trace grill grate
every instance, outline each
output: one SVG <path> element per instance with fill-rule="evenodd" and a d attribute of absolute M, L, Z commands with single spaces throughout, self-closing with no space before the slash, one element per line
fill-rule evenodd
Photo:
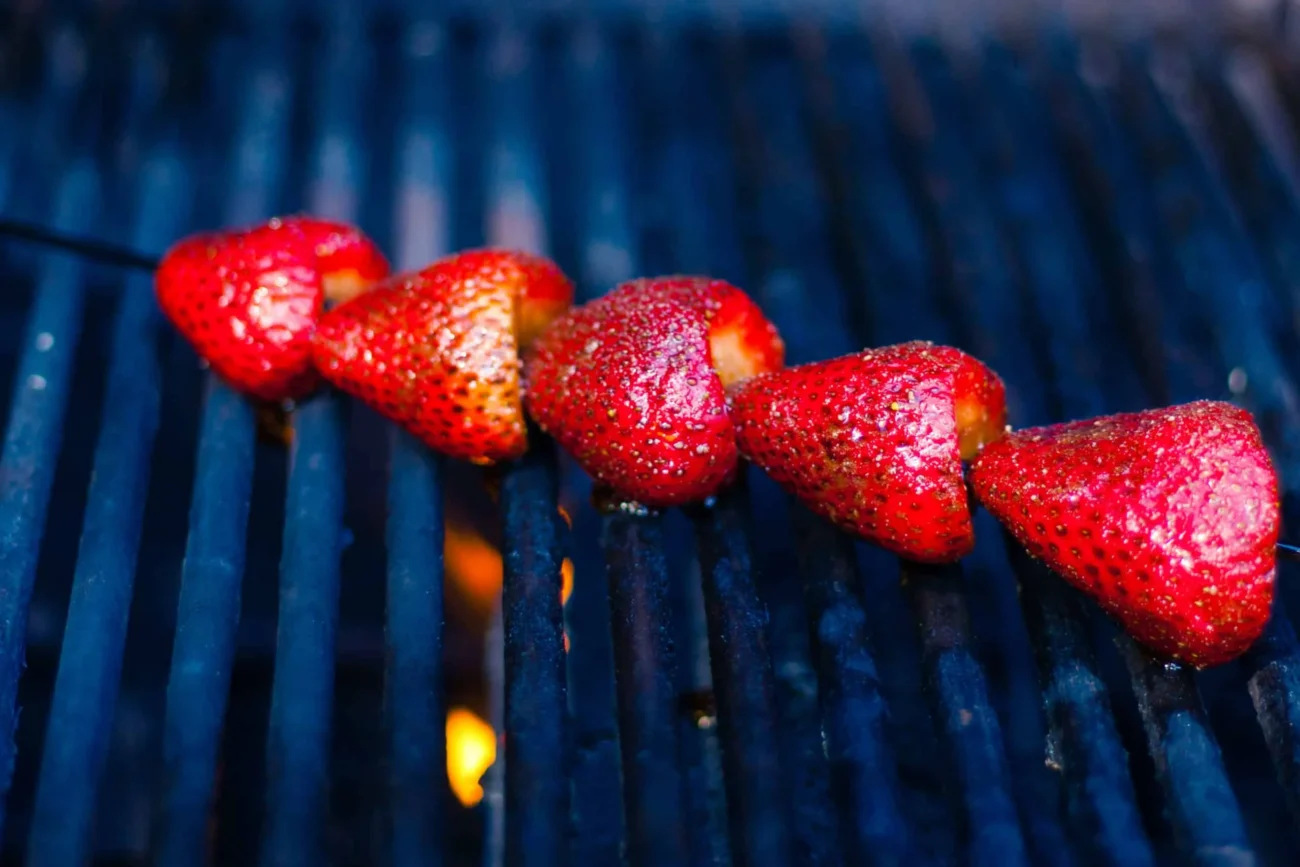
<path fill-rule="evenodd" d="M 1240 662 L 1200 675 L 1152 660 L 979 516 L 977 553 L 955 568 L 904 565 L 819 523 L 757 473 L 710 505 L 673 514 L 595 513 L 588 482 L 546 444 L 494 477 L 505 587 L 483 692 L 481 641 L 444 590 L 444 517 L 475 503 L 464 473 L 335 395 L 318 395 L 296 410 L 291 450 L 259 442 L 254 409 L 204 372 L 155 313 L 150 283 L 56 252 L 0 246 L 0 376 L 14 385 L 0 422 L 0 732 L 4 863 L 437 864 L 829 865 L 840 864 L 1290 864 L 1300 847 L 1300 666 L 1291 565 L 1267 636 Z M 1257 413 L 1284 480 L 1287 526 L 1296 524 L 1300 455 L 1297 156 L 1300 86 L 1280 40 L 1227 26 L 1107 39 L 1056 22 L 984 39 L 972 18 L 947 37 L 865 24 L 824 3 L 791 17 L 773 4 L 741 4 L 717 19 L 673 6 L 649 16 L 622 4 L 511 17 L 463 7 L 432 16 L 339 1 L 328 11 L 26 3 L 0 17 L 0 214 L 150 252 L 195 226 L 245 223 L 299 207 L 366 225 L 405 268 L 484 241 L 554 254 L 588 298 L 639 272 L 707 271 L 749 287 L 784 333 L 793 362 L 919 337 L 962 345 L 1003 373 L 1017 425 L 1228 394 Z M 482 806 L 462 810 L 446 787 L 443 719 L 451 701 L 489 707 L 507 756 L 487 775 Z M 560 603 L 564 557 L 576 573 L 571 600 Z"/>

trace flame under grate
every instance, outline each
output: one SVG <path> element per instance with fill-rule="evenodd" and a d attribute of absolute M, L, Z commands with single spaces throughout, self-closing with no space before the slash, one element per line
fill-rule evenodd
<path fill-rule="evenodd" d="M 503 605 L 488 666 L 501 694 L 481 688 L 483 613 L 443 592 L 443 527 L 468 477 L 339 397 L 321 394 L 297 410 L 291 449 L 259 441 L 254 409 L 203 372 L 155 311 L 150 280 L 16 245 L 0 248 L 0 377 L 14 388 L 0 415 L 0 732 L 0 780 L 12 776 L 2 811 L 4 864 L 510 864 L 514 865 L 1290 864 L 1300 847 L 1300 667 L 1291 566 L 1269 634 L 1240 662 L 1199 675 L 1152 660 L 979 516 L 977 552 L 958 568 L 917 568 L 851 541 L 814 520 L 757 474 L 710 506 L 668 515 L 595 514 L 586 481 L 545 445 L 498 478 Z M 1257 413 L 1284 480 L 1286 524 L 1294 527 L 1300 470 L 1300 196 L 1300 75 L 1280 41 L 1224 25 L 1129 39 L 1078 34 L 1048 18 L 997 37 L 889 31 L 819 7 L 794 20 L 755 3 L 716 21 L 673 7 L 650 20 L 612 3 L 604 14 L 498 18 L 469 9 L 433 18 L 357 3 L 296 15 L 105 5 L 73 16 L 37 2 L 5 11 L 0 26 L 0 213 L 151 252 L 190 230 L 301 209 L 363 223 L 403 267 L 484 242 L 551 253 L 590 296 L 639 273 L 708 272 L 747 286 L 782 330 L 794 362 L 920 337 L 961 345 L 1003 373 L 1018 426 L 1205 397 L 1232 397 Z M 447 707 L 474 703 L 503 734 L 480 806 L 463 809 L 447 787 Z"/>

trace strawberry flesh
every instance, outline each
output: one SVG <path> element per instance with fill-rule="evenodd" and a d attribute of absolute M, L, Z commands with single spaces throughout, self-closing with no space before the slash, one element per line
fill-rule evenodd
<path fill-rule="evenodd" d="M 1139 641 L 1163 655 L 1200 667 L 1224 663 L 1245 651 L 1262 632 L 1269 616 L 1274 589 L 1275 549 L 1279 531 L 1278 481 L 1250 413 L 1227 403 L 1204 401 L 1180 406 L 1021 431 L 987 448 L 972 467 L 971 483 L 976 496 L 1032 554 L 1096 600 Z"/>
<path fill-rule="evenodd" d="M 301 397 L 312 389 L 317 380 L 310 364 L 310 342 L 329 290 L 355 292 L 387 274 L 387 264 L 376 246 L 357 229 L 343 224 L 301 217 L 277 219 L 251 229 L 195 235 L 178 242 L 164 256 L 155 275 L 156 294 L 164 314 L 216 372 L 236 388 L 255 397 L 275 402 Z"/>
<path fill-rule="evenodd" d="M 806 506 L 846 530 L 902 556 L 919 562 L 952 562 L 970 552 L 975 539 L 960 462 L 1003 433 L 1006 417 L 1004 388 L 1000 379 L 979 361 L 955 349 L 924 342 L 912 342 L 790 368 L 750 379 L 732 393 L 732 412 L 741 451 Z"/>
<path fill-rule="evenodd" d="M 521 456 L 528 446 L 520 392 L 520 349 L 571 303 L 572 285 L 551 261 L 528 254 L 497 250 L 477 250 L 450 256 L 414 273 L 398 275 L 353 300 L 337 306 L 322 317 L 313 345 L 313 360 L 325 378 L 403 426 L 435 450 L 484 465 Z"/>
<path fill-rule="evenodd" d="M 726 386 L 754 374 L 780 368 L 785 350 L 775 329 L 743 291 L 722 281 L 701 277 L 666 277 L 632 281 L 558 319 L 536 344 L 528 359 L 526 402 L 530 414 L 600 483 L 620 497 L 656 509 L 710 497 L 734 475 L 739 457 L 726 400 Z"/>

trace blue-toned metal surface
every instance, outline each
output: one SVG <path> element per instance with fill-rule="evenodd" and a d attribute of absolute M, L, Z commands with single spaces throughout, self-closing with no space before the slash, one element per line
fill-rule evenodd
<path fill-rule="evenodd" d="M 505 824 L 504 863 L 543 866 L 568 864 L 569 763 L 570 747 L 566 741 L 567 711 L 561 600 L 561 561 L 559 550 L 562 523 L 556 508 L 557 471 L 554 447 L 544 441 L 533 445 L 529 455 L 505 468 L 501 484 L 501 505 L 506 533 L 503 614 L 505 641 L 505 742 L 509 748 L 505 770 Z"/>
<path fill-rule="evenodd" d="M 392 867 L 442 864 L 444 860 L 444 813 L 447 801 L 443 643 L 444 593 L 442 460 L 404 431 L 392 431 L 386 536 L 388 559 L 387 570 L 385 703 L 387 726 L 388 823 L 383 844 Z M 455 187 L 452 156 L 450 89 L 446 80 L 450 53 L 445 30 L 436 21 L 414 21 L 404 37 L 401 73 L 405 100 L 397 140 L 395 267 L 400 270 L 419 268 L 451 250 L 452 230 L 449 209 Z"/>
<path fill-rule="evenodd" d="M 604 543 L 608 565 L 610 602 L 618 678 L 619 721 L 623 756 L 623 784 L 628 826 L 628 858 L 633 867 L 663 867 L 687 864 L 688 852 L 677 731 L 677 666 L 673 645 L 668 566 L 664 551 L 662 517 L 614 512 L 605 518 Z"/>
<path fill-rule="evenodd" d="M 340 558 L 343 547 L 345 405 L 339 396 L 325 391 L 310 398 L 294 413 L 282 555 L 274 677 L 267 741 L 267 816 L 261 852 L 262 867 L 317 864 L 325 858 L 330 768 L 329 753 L 333 715 L 336 640 L 340 586 Z M 359 22 L 344 13 L 330 25 L 321 48 L 321 67 L 311 99 L 316 113 L 309 182 L 310 212 L 338 220 L 356 220 L 362 189 L 366 142 L 362 126 L 363 95 L 369 71 L 369 47 L 357 32 Z"/>
<path fill-rule="evenodd" d="M 774 867 L 792 862 L 794 851 L 783 781 L 774 678 L 767 635 L 768 615 L 755 587 L 748 539 L 734 491 L 701 508 L 696 519 L 712 673 L 726 786 L 731 862 L 742 867 Z"/>
<path fill-rule="evenodd" d="M 1200 675 L 1168 669 L 1127 643 L 1119 655 L 1095 609 L 1011 548 L 985 514 L 976 553 L 960 570 L 918 570 L 844 538 L 802 513 L 761 475 L 699 515 L 600 516 L 585 503 L 590 483 L 546 445 L 499 477 L 501 527 L 478 526 L 504 553 L 504 664 L 499 770 L 485 803 L 506 806 L 498 849 L 490 807 L 464 808 L 449 797 L 443 725 L 448 704 L 494 707 L 480 673 L 485 649 L 443 563 L 443 525 L 481 481 L 329 391 L 298 408 L 292 449 L 258 441 L 255 408 L 208 376 L 154 314 L 145 276 L 123 280 L 64 255 L 0 244 L 0 372 L 14 395 L 0 413 L 0 730 L 8 802 L 4 857 L 38 863 L 232 863 L 514 864 L 1289 863 L 1296 848 L 1299 683 L 1288 574 L 1269 635 L 1239 663 Z M 1234 59 L 1207 30 L 1188 45 L 1021 30 L 1014 40 L 866 29 L 837 3 L 542 5 L 338 3 L 28 4 L 0 16 L 0 211 L 156 254 L 189 225 L 245 224 L 290 207 L 361 221 L 404 268 L 480 241 L 553 254 L 588 298 L 639 272 L 708 271 L 746 286 L 781 327 L 794 363 L 917 336 L 956 342 L 1004 373 L 1016 425 L 1201 397 L 1231 396 L 1257 411 L 1287 484 L 1287 526 L 1295 522 L 1297 323 L 1293 280 L 1296 153 L 1260 132 Z M 1295 70 L 1261 39 L 1254 75 L 1279 92 L 1273 125 L 1297 131 Z M 560 607 L 561 560 L 574 561 L 574 594 Z"/>
<path fill-rule="evenodd" d="M 0 464 L 0 625 L 0 747 L 0 790 L 7 791 L 14 772 L 15 748 L 12 734 L 17 724 L 17 688 L 25 654 L 27 614 L 66 411 L 75 351 L 81 328 L 85 274 L 83 263 L 70 255 L 51 255 L 41 266 L 36 298 L 22 343 L 22 360 L 16 372 Z M 92 161 L 81 157 L 70 164 L 59 186 L 53 220 L 58 229 L 79 234 L 89 232 L 100 208 L 100 176 Z"/>
<path fill-rule="evenodd" d="M 183 564 L 163 734 L 163 784 L 155 825 L 154 855 L 162 867 L 179 867 L 203 857 L 216 780 L 219 745 L 235 661 L 254 463 L 254 411 L 248 402 L 214 377 L 210 377 L 205 392 L 188 536 Z M 223 209 L 224 219 L 234 225 L 246 224 L 275 211 L 286 168 L 289 72 L 284 60 L 271 60 L 251 67 L 241 91 L 229 174 L 231 194 Z M 275 36 L 263 34 L 261 44 L 274 49 L 281 44 Z"/>
<path fill-rule="evenodd" d="M 113 357 L 108 372 L 104 416 L 87 501 L 87 508 L 45 743 L 29 841 L 28 864 L 80 863 L 89 855 L 95 803 L 111 733 L 102 724 L 115 710 L 149 476 L 150 455 L 159 422 L 160 378 L 158 347 L 152 337 L 158 320 L 150 277 L 136 274 L 124 289 L 113 334 Z M 133 243 L 139 249 L 154 249 L 166 243 L 175 221 L 186 219 L 191 183 L 172 145 L 149 155 L 148 175 L 140 181 L 139 217 Z"/>

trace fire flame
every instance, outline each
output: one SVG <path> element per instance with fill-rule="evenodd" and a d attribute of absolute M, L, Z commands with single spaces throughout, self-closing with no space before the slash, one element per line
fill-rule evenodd
<path fill-rule="evenodd" d="M 490 610 L 498 598 L 501 591 L 503 576 L 502 558 L 499 550 L 475 531 L 448 523 L 445 529 L 444 553 L 446 574 L 449 581 L 483 610 Z M 561 603 L 566 604 L 573 590 L 574 565 L 568 557 L 561 563 Z"/>
<path fill-rule="evenodd" d="M 497 548 L 476 532 L 449 522 L 445 527 L 444 548 L 444 557 L 447 579 L 478 607 L 485 611 L 490 610 L 501 593 L 503 568 L 501 555 Z"/>
<path fill-rule="evenodd" d="M 451 789 L 459 801 L 466 807 L 472 807 L 478 804 L 485 794 L 479 780 L 496 759 L 496 733 L 491 725 L 466 708 L 456 707 L 449 711 L 446 722 L 447 770 Z"/>

